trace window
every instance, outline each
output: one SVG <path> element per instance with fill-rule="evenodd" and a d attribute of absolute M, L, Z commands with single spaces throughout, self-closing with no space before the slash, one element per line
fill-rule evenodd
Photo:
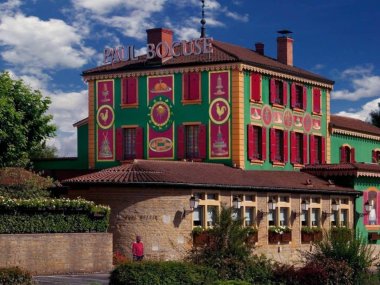
<path fill-rule="evenodd" d="M 349 220 L 350 202 L 349 204 L 350 199 L 348 198 L 343 198 L 334 197 L 330 198 L 338 205 L 338 210 L 334 210 L 331 206 L 331 217 L 330 219 L 332 228 L 333 227 L 339 227 L 337 226 L 345 227 L 349 227 L 350 219 Z"/>
<path fill-rule="evenodd" d="M 271 141 L 271 149 L 270 147 L 271 155 L 271 161 L 275 163 L 286 163 L 288 159 L 288 132 L 286 131 L 281 130 L 277 129 L 271 129 L 270 137 Z"/>
<path fill-rule="evenodd" d="M 201 98 L 201 80 L 200 73 L 194 72 L 191 72 L 187 73 L 183 73 L 183 100 L 186 101 L 196 101 L 198 102 Z"/>
<path fill-rule="evenodd" d="M 256 73 L 251 73 L 251 95 L 250 97 L 252 101 L 259 102 L 261 101 L 261 75 Z"/>
<path fill-rule="evenodd" d="M 122 105 L 137 105 L 138 103 L 138 97 L 137 78 L 131 77 L 127 77 L 129 78 L 123 78 L 122 81 Z"/>
<path fill-rule="evenodd" d="M 218 211 L 219 211 L 220 202 L 219 197 L 219 193 L 215 192 L 193 192 L 193 196 L 199 199 L 199 205 L 193 212 L 193 226 L 199 226 L 207 228 L 207 227 L 211 227 L 215 224 Z"/>
<path fill-rule="evenodd" d="M 322 164 L 326 162 L 325 159 L 325 138 L 321 136 L 318 136 L 310 135 L 310 164 Z"/>
<path fill-rule="evenodd" d="M 291 104 L 292 108 L 294 108 L 306 110 L 307 104 L 307 88 L 303 86 L 292 83 L 291 88 Z"/>
<path fill-rule="evenodd" d="M 340 163 L 354 163 L 355 161 L 355 150 L 354 148 L 349 146 L 350 145 L 344 145 L 340 147 Z"/>
<path fill-rule="evenodd" d="M 290 200 L 289 196 L 285 195 L 280 195 L 276 196 L 269 196 L 268 200 L 272 199 L 272 201 L 276 201 L 277 205 L 275 209 L 269 210 L 268 219 L 268 225 L 271 226 L 285 226 L 289 227 L 290 225 Z"/>
<path fill-rule="evenodd" d="M 143 145 L 144 147 L 143 138 L 143 129 L 139 127 L 131 126 L 127 126 L 122 128 L 118 128 L 116 134 L 116 158 L 120 161 L 125 160 L 129 160 L 137 158 L 143 158 Z"/>
<path fill-rule="evenodd" d="M 322 208 L 321 201 L 320 197 L 301 197 L 301 204 L 303 200 L 304 201 L 307 201 L 309 206 L 307 210 L 302 210 L 301 215 L 301 224 L 302 226 L 313 227 L 321 227 L 321 220 Z"/>
<path fill-rule="evenodd" d="M 248 156 L 249 160 L 258 160 L 262 161 L 266 160 L 266 128 L 258 126 L 250 125 L 248 125 Z"/>
<path fill-rule="evenodd" d="M 291 162 L 294 164 L 307 164 L 307 135 L 305 134 L 300 133 L 296 132 L 291 132 Z"/>
<path fill-rule="evenodd" d="M 375 163 L 380 163 L 380 150 L 376 149 L 377 150 L 373 150 L 372 153 L 372 162 Z"/>
<path fill-rule="evenodd" d="M 180 125 L 178 128 L 178 144 L 177 155 L 178 159 L 188 159 L 192 160 L 197 159 L 202 159 L 206 158 L 206 126 L 201 124 L 194 125 L 189 124 L 185 125 Z"/>
<path fill-rule="evenodd" d="M 233 218 L 236 219 L 244 218 L 244 225 L 248 227 L 256 227 L 257 225 L 257 213 L 256 211 L 257 207 L 256 198 L 256 194 L 250 193 L 232 193 L 231 204 L 234 197 L 237 196 L 240 198 L 241 202 L 241 208 L 239 209 L 234 209 L 233 214 Z"/>
<path fill-rule="evenodd" d="M 321 112 L 321 90 L 316 88 L 314 88 L 313 91 L 313 107 L 312 109 L 313 113 L 320 114 Z"/>
<path fill-rule="evenodd" d="M 367 190 L 363 192 L 363 205 L 362 207 L 364 215 L 364 224 L 369 226 L 374 225 L 380 225 L 380 193 L 377 188 L 373 188 Z M 365 212 L 365 204 L 368 203 L 370 207 L 370 211 L 369 212 Z"/>
<path fill-rule="evenodd" d="M 284 82 L 279 80 L 271 79 L 270 82 L 270 100 L 272 104 L 275 104 L 285 106 L 287 105 L 287 90 L 288 86 L 287 82 Z"/>

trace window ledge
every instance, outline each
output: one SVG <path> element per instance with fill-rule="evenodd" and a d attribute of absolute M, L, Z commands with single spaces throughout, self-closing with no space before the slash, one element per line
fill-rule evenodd
<path fill-rule="evenodd" d="M 251 165 L 263 165 L 264 163 L 264 161 L 262 160 L 257 159 L 254 159 L 250 160 Z"/>
<path fill-rule="evenodd" d="M 134 108 L 138 108 L 139 106 L 139 104 L 137 103 L 133 104 L 122 104 L 119 106 L 123 109 Z"/>
<path fill-rule="evenodd" d="M 275 108 L 281 109 L 285 109 L 285 106 L 280 104 L 274 103 L 272 103 L 272 106 Z"/>
<path fill-rule="evenodd" d="M 301 108 L 295 107 L 294 106 L 293 111 L 303 113 L 305 112 L 305 110 Z"/>
<path fill-rule="evenodd" d="M 297 163 L 293 163 L 293 167 L 296 168 L 300 168 L 304 167 L 304 164 Z"/>
<path fill-rule="evenodd" d="M 278 161 L 274 161 L 273 163 L 272 161 L 273 166 L 278 167 L 284 167 L 285 165 L 285 163 L 283 162 Z"/>
<path fill-rule="evenodd" d="M 181 102 L 183 105 L 198 104 L 202 104 L 202 100 L 200 99 L 196 99 L 192 100 L 188 99 L 182 99 Z"/>
<path fill-rule="evenodd" d="M 322 112 L 320 112 L 318 113 L 313 111 L 312 114 L 313 115 L 318 116 L 322 116 Z"/>
<path fill-rule="evenodd" d="M 252 99 L 249 100 L 250 103 L 263 104 L 263 101 L 261 100 L 257 101 Z"/>

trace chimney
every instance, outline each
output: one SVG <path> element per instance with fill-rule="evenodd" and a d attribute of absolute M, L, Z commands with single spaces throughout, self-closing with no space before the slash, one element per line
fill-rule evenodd
<path fill-rule="evenodd" d="M 255 43 L 255 49 L 258 54 L 263 55 L 264 55 L 264 44 L 260 42 L 256 42 L 258 43 Z"/>
<path fill-rule="evenodd" d="M 146 30 L 147 34 L 147 55 L 148 59 L 152 59 L 153 61 L 157 61 L 161 63 L 171 57 L 171 52 L 170 52 L 173 41 L 173 31 L 169 29 L 161 28 L 150 29 Z"/>
<path fill-rule="evenodd" d="M 278 61 L 287 65 L 293 66 L 293 39 L 288 35 L 293 32 L 286 30 L 282 30 L 277 32 L 283 35 L 277 38 L 277 59 Z"/>

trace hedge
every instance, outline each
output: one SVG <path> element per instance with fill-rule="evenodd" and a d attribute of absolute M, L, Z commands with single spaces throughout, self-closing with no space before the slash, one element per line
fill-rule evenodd
<path fill-rule="evenodd" d="M 170 285 L 174 284 L 189 285 L 208 285 L 217 280 L 216 272 L 210 268 L 205 267 L 188 263 L 171 261 L 165 262 L 156 262 L 151 261 L 147 262 L 142 262 L 126 263 L 118 265 L 112 272 L 110 278 L 110 285 L 147 285 L 145 284 L 154 285 Z"/>
<path fill-rule="evenodd" d="M 97 205 L 95 203 L 81 199 L 72 200 L 66 199 L 35 199 L 23 200 L 0 197 L 0 211 L 1 215 L 0 224 L 0 233 L 7 234 L 36 233 L 57 233 L 80 232 L 104 232 L 108 229 L 110 208 L 105 206 Z"/>
<path fill-rule="evenodd" d="M 32 280 L 32 275 L 28 272 L 24 271 L 17 267 L 11 267 L 9 268 L 0 268 L 0 285 L 7 285 L 11 284 L 14 285 L 31 285 L 35 284 Z"/>

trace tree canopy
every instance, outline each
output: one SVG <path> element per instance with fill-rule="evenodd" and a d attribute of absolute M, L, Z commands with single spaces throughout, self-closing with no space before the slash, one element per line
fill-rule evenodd
<path fill-rule="evenodd" d="M 371 111 L 370 114 L 370 120 L 371 124 L 372 124 L 380 128 L 380 103 L 378 103 L 378 109 L 376 110 Z"/>
<path fill-rule="evenodd" d="M 2 72 L 0 75 L 0 167 L 11 166 L 26 166 L 29 162 L 31 158 L 37 157 L 49 149 L 46 145 L 46 140 L 55 135 L 56 127 L 52 122 L 53 116 L 46 114 L 51 102 L 50 98 L 43 96 L 39 90 L 33 90 L 21 80 L 13 80 L 8 72 Z"/>

